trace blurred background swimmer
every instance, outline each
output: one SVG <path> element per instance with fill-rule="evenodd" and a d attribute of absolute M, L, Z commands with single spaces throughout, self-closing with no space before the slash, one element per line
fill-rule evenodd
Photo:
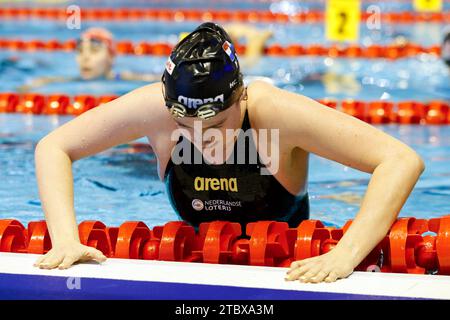
<path fill-rule="evenodd" d="M 244 54 L 240 56 L 240 65 L 245 75 L 244 82 L 246 84 L 256 80 L 260 80 L 271 84 L 275 84 L 272 78 L 259 75 L 252 75 L 246 74 L 248 70 L 255 69 L 260 61 L 260 59 L 264 54 L 267 43 L 273 36 L 273 32 L 269 29 L 261 29 L 247 24 L 239 23 L 234 23 L 223 26 L 224 28 L 230 36 L 234 44 L 245 45 L 245 50 Z"/>
<path fill-rule="evenodd" d="M 258 63 L 260 58 L 264 53 L 265 47 L 269 39 L 273 36 L 273 32 L 268 29 L 260 29 L 246 24 L 238 23 L 234 23 L 223 26 L 230 36 L 234 43 L 245 44 L 246 48 L 244 56 L 241 56 L 241 66 L 243 69 L 250 68 L 254 66 Z"/>
<path fill-rule="evenodd" d="M 135 73 L 130 71 L 114 72 L 113 67 L 116 55 L 114 37 L 107 29 L 94 27 L 85 31 L 77 42 L 77 48 L 76 61 L 79 67 L 79 75 L 74 77 L 54 76 L 44 77 L 33 79 L 30 83 L 23 85 L 17 89 L 21 92 L 26 92 L 51 83 L 59 82 L 85 81 L 102 79 L 107 80 L 141 81 L 150 82 L 160 81 L 160 74 L 143 74 Z"/>

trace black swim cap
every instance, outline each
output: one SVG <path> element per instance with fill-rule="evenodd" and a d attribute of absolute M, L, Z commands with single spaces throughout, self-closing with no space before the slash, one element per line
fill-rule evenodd
<path fill-rule="evenodd" d="M 163 75 L 164 95 L 168 107 L 178 104 L 185 107 L 185 116 L 194 116 L 196 111 L 205 104 L 215 103 L 215 113 L 227 108 L 240 98 L 243 88 L 242 75 L 236 53 L 230 37 L 223 28 L 214 23 L 208 22 L 202 24 L 177 44 L 169 58 Z"/>

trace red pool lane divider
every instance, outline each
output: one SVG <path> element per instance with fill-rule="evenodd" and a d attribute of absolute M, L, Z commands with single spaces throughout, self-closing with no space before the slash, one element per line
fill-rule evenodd
<path fill-rule="evenodd" d="M 343 228 L 325 227 L 320 220 L 305 220 L 299 224 L 297 228 L 289 228 L 287 223 L 274 221 L 260 221 L 247 224 L 245 230 L 241 230 L 241 224 L 224 221 L 215 221 L 201 224 L 197 234 L 192 226 L 180 221 L 173 221 L 151 229 L 139 221 L 128 221 L 117 227 L 108 227 L 100 221 L 85 221 L 79 224 L 79 234 L 81 243 L 98 249 L 108 257 L 117 258 L 207 263 L 281 267 L 289 267 L 292 262 L 317 256 L 333 250 L 353 222 L 349 220 Z M 416 274 L 437 273 L 443 275 L 450 275 L 450 214 L 439 218 L 428 219 L 400 218 L 394 223 L 386 236 L 360 264 L 355 270 L 362 271 L 375 271 Z M 0 220 L 0 252 L 46 254 L 51 248 L 51 241 L 45 221 L 30 222 L 26 229 L 18 220 Z"/>
<path fill-rule="evenodd" d="M 80 13 L 82 19 L 87 20 L 103 21 L 108 20 L 148 20 L 171 21 L 181 22 L 184 21 L 207 21 L 230 22 L 273 23 L 311 23 L 324 22 L 325 12 L 316 10 L 304 11 L 293 14 L 276 13 L 266 10 L 241 10 L 219 9 L 158 9 L 136 8 L 82 8 Z M 32 18 L 56 20 L 64 20 L 74 13 L 67 12 L 65 8 L 31 8 L 9 7 L 2 7 L 0 10 L 0 17 L 3 19 L 27 19 Z M 434 13 L 421 13 L 409 11 L 401 11 L 397 12 L 385 12 L 381 13 L 381 20 L 386 23 L 397 24 L 405 24 L 419 22 L 426 22 L 443 23 L 450 22 L 450 13 L 446 11 Z M 371 13 L 362 11 L 360 20 L 365 21 L 371 17 Z"/>
<path fill-rule="evenodd" d="M 427 102 L 409 101 L 394 102 L 384 101 L 364 101 L 349 99 L 344 100 L 340 102 L 328 99 L 317 100 L 323 104 L 332 108 L 337 109 L 361 120 L 373 124 L 386 124 L 390 123 L 403 124 L 441 125 L 450 124 L 450 104 L 444 101 L 436 100 Z"/>
<path fill-rule="evenodd" d="M 390 123 L 405 124 L 440 125 L 450 124 L 450 104 L 444 101 L 433 100 L 428 102 L 408 101 L 395 102 L 383 101 L 364 101 L 349 99 L 339 101 L 328 99 L 317 100 L 327 106 L 341 111 L 368 123 L 375 124 L 386 124 Z M 79 95 L 71 96 L 63 94 L 56 94 L 46 95 L 35 93 L 20 94 L 16 93 L 0 93 L 0 113 L 22 113 L 52 115 L 72 115 L 76 116 L 100 105 L 112 101 L 118 97 L 114 95 L 99 96 L 87 95 Z"/>
<path fill-rule="evenodd" d="M 440 45 L 436 45 L 428 47 L 424 47 L 416 44 L 411 43 L 404 45 L 372 45 L 367 47 L 356 45 L 345 46 L 343 45 L 334 45 L 328 46 L 315 44 L 311 45 L 291 44 L 285 46 L 274 44 L 264 47 L 264 54 L 270 56 L 284 56 L 288 57 L 301 56 L 319 56 L 351 58 L 360 58 L 373 59 L 384 58 L 393 60 L 408 57 L 412 57 L 422 53 L 440 55 L 441 51 Z M 72 39 L 61 41 L 55 39 L 49 40 L 34 40 L 0 39 L 0 49 L 6 50 L 25 51 L 31 52 L 36 51 L 65 51 L 70 52 L 75 50 L 76 45 L 76 41 Z M 173 48 L 173 44 L 161 42 L 144 42 L 134 43 L 130 41 L 118 41 L 116 44 L 116 53 L 126 55 L 147 55 L 168 56 L 171 52 Z M 236 50 L 239 55 L 245 53 L 246 47 L 240 44 L 236 44 Z"/>

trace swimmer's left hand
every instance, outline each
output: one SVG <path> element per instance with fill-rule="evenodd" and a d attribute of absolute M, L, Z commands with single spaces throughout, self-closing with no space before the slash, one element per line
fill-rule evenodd
<path fill-rule="evenodd" d="M 339 279 L 346 278 L 353 272 L 355 265 L 350 261 L 345 253 L 335 249 L 325 254 L 307 259 L 295 261 L 291 264 L 289 271 L 287 272 L 285 280 L 290 281 L 298 280 L 305 283 L 333 282 Z"/>

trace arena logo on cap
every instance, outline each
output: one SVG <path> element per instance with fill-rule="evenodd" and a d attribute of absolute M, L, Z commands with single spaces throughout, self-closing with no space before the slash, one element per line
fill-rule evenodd
<path fill-rule="evenodd" d="M 224 101 L 224 94 L 221 94 L 217 96 L 213 98 L 213 97 L 201 99 L 199 98 L 193 98 L 187 97 L 180 95 L 177 100 L 184 105 L 189 108 L 191 108 L 195 109 L 207 103 L 217 102 L 219 101 L 223 103 Z"/>
<path fill-rule="evenodd" d="M 166 69 L 169 74 L 172 75 L 174 69 L 176 65 L 173 62 L 170 57 L 169 57 L 167 61 L 165 67 L 166 65 Z"/>
<path fill-rule="evenodd" d="M 232 44 L 230 42 L 226 41 L 225 41 L 222 46 L 223 49 L 227 54 L 230 57 L 231 61 L 234 61 L 235 59 L 234 49 Z"/>

